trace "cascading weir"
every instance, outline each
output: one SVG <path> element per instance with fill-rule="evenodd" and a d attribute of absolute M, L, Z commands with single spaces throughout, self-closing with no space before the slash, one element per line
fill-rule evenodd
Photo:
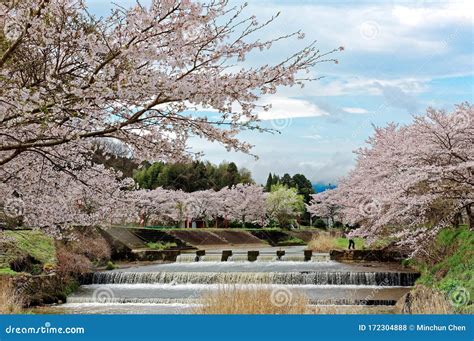
<path fill-rule="evenodd" d="M 208 254 L 200 256 L 193 254 L 179 254 L 176 259 L 176 263 L 210 262 L 221 262 L 224 257 L 220 254 Z M 304 262 L 306 257 L 302 254 L 292 254 L 284 255 L 280 257 L 274 254 L 261 254 L 257 256 L 256 262 L 275 262 L 279 261 L 298 262 Z M 323 262 L 331 260 L 328 253 L 322 253 L 320 254 L 313 254 L 309 262 Z M 232 256 L 228 257 L 227 261 L 240 262 L 244 262 L 248 261 L 248 254 L 233 254 Z"/>
<path fill-rule="evenodd" d="M 92 284 L 133 284 L 144 283 L 153 284 L 157 283 L 164 284 L 272 284 L 295 285 L 362 285 L 393 286 L 413 286 L 419 275 L 415 273 L 397 272 L 289 272 L 282 273 L 276 272 L 159 272 L 98 272 L 93 275 Z"/>
<path fill-rule="evenodd" d="M 259 250 L 234 252 L 230 250 L 222 251 L 212 250 L 208 253 L 204 250 L 197 250 L 192 253 L 184 253 L 178 256 L 175 263 L 150 264 L 127 269 L 97 272 L 84 277 L 83 284 L 77 292 L 67 298 L 66 304 L 73 309 L 92 309 L 86 311 L 118 311 L 116 309 L 133 309 L 138 312 L 163 311 L 175 313 L 192 312 L 193 306 L 203 304 L 203 295 L 217 292 L 222 288 L 258 289 L 289 292 L 300 292 L 306 296 L 310 305 L 379 306 L 393 306 L 414 284 L 420 274 L 406 271 L 396 263 L 343 263 L 331 260 L 328 253 L 294 252 Z"/>

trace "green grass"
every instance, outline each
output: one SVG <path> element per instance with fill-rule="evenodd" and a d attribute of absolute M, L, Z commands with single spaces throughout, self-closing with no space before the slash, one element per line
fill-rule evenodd
<path fill-rule="evenodd" d="M 436 288 L 448 294 L 458 291 L 462 289 L 468 291 L 471 298 L 470 303 L 462 306 L 458 307 L 459 311 L 474 313 L 474 306 L 472 302 L 474 291 L 474 232 L 470 231 L 465 225 L 455 229 L 445 229 L 440 232 L 434 244 L 430 249 L 430 253 L 436 258 L 430 261 L 425 261 L 415 260 L 409 263 L 422 273 L 417 283 Z"/>
<path fill-rule="evenodd" d="M 287 236 L 289 237 L 278 241 L 276 245 L 277 246 L 296 245 L 306 245 L 306 243 L 302 240 L 298 238 L 291 236 Z"/>
<path fill-rule="evenodd" d="M 0 267 L 0 276 L 5 275 L 10 276 L 14 276 L 18 274 L 18 273 L 12 270 L 8 267 Z"/>
<path fill-rule="evenodd" d="M 150 242 L 146 243 L 146 245 L 148 248 L 156 250 L 165 250 L 177 246 L 177 244 L 173 242 L 164 242 L 166 243 L 160 242 Z"/>
<path fill-rule="evenodd" d="M 39 230 L 24 230 L 22 231 L 5 231 L 6 235 L 14 239 L 15 249 L 22 252 L 22 253 L 29 254 L 43 264 L 47 263 L 56 264 L 56 252 L 53 238 L 49 237 Z"/>
<path fill-rule="evenodd" d="M 341 237 L 337 237 L 339 238 L 334 238 L 334 244 L 335 248 L 340 249 L 348 249 L 349 241 L 347 238 Z M 364 249 L 364 239 L 356 237 L 353 239 L 355 243 L 355 249 L 361 250 Z"/>

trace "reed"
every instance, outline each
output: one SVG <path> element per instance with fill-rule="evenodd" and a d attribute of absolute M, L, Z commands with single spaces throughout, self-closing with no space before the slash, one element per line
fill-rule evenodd
<path fill-rule="evenodd" d="M 308 245 L 308 248 L 314 251 L 321 252 L 328 252 L 333 249 L 335 249 L 335 244 L 334 242 L 335 238 L 330 236 L 328 233 L 318 233 L 317 235 L 312 238 Z"/>
<path fill-rule="evenodd" d="M 21 300 L 15 293 L 9 281 L 9 276 L 0 276 L 0 314 L 18 314 L 22 312 L 22 306 Z"/>
<path fill-rule="evenodd" d="M 453 314 L 454 312 L 453 307 L 447 298 L 446 295 L 441 292 L 425 286 L 417 285 L 414 289 L 405 296 L 402 299 L 397 305 L 400 313 L 405 314 Z"/>
<path fill-rule="evenodd" d="M 222 286 L 215 292 L 202 295 L 202 304 L 195 308 L 194 313 L 199 314 L 305 314 L 309 313 L 309 308 L 308 299 L 302 294 L 298 292 L 285 290 L 260 288 L 256 287 L 243 289 L 232 286 Z"/>
<path fill-rule="evenodd" d="M 194 309 L 193 313 L 198 314 L 362 314 L 393 313 L 394 307 L 376 306 L 350 306 L 324 305 L 318 306 L 309 304 L 308 298 L 303 294 L 298 291 L 278 288 L 272 289 L 258 287 L 241 289 L 234 286 L 222 286 L 215 292 L 210 292 L 202 296 L 201 304 Z"/>

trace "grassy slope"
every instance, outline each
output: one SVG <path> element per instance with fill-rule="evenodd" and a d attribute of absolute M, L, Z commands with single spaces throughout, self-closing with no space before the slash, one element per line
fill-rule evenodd
<path fill-rule="evenodd" d="M 349 242 L 347 238 L 339 237 L 341 238 L 335 238 L 333 243 L 334 243 L 335 250 L 336 249 L 348 249 L 348 246 Z M 361 250 L 365 248 L 364 242 L 365 241 L 361 238 L 355 237 L 357 238 L 353 238 L 353 239 L 355 243 L 355 249 Z"/>
<path fill-rule="evenodd" d="M 24 255 L 29 254 L 43 264 L 49 263 L 52 264 L 56 263 L 56 252 L 53 238 L 46 236 L 41 230 L 24 230 L 20 231 L 5 231 L 5 235 L 13 239 L 13 245 L 7 250 L 6 259 L 10 259 L 14 258 L 20 254 Z M 0 264 L 0 275 L 13 275 L 16 273 L 11 270 L 7 264 Z"/>
<path fill-rule="evenodd" d="M 148 248 L 156 250 L 164 250 L 178 246 L 177 245 L 177 244 L 173 242 L 150 242 L 146 243 L 146 245 Z"/>
<path fill-rule="evenodd" d="M 459 311 L 474 312 L 474 307 L 472 303 L 474 292 L 474 232 L 468 230 L 467 226 L 463 226 L 457 229 L 446 229 L 440 232 L 430 253 L 434 256 L 430 261 L 415 261 L 411 264 L 419 270 L 422 274 L 417 283 L 436 288 L 446 293 L 453 293 L 460 290 L 468 290 L 470 298 L 470 304 L 463 305 Z"/>

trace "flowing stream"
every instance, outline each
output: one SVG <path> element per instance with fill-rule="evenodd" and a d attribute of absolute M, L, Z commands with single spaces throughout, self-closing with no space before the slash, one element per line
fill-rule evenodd
<path fill-rule="evenodd" d="M 175 263 L 149 265 L 109 271 L 96 272 L 81 286 L 77 292 L 69 296 L 65 304 L 56 307 L 50 312 L 81 313 L 160 313 L 166 314 L 181 313 L 191 313 L 194 307 L 200 304 L 201 295 L 229 287 L 246 289 L 261 288 L 291 292 L 298 291 L 308 297 L 310 304 L 316 305 L 355 306 L 360 307 L 371 306 L 390 307 L 413 286 L 419 274 L 405 271 L 394 265 L 368 263 L 348 264 L 330 261 L 328 254 L 316 254 L 308 261 L 304 261 L 304 256 L 299 253 L 290 253 L 277 258 L 274 253 L 260 254 L 255 262 L 246 261 L 246 254 L 235 254 L 225 262 L 221 262 L 221 254 L 217 253 L 198 257 L 194 254 L 181 254 Z"/>

